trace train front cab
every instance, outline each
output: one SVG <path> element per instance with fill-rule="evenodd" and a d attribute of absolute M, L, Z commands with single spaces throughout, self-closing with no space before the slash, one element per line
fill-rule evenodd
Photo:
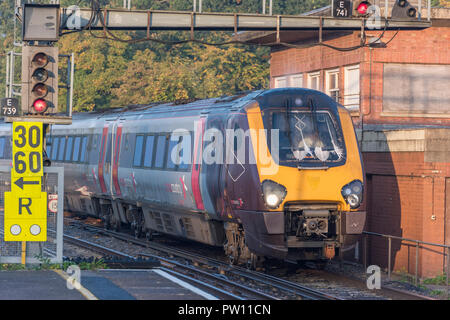
<path fill-rule="evenodd" d="M 243 219 L 244 229 L 247 224 L 246 243 L 250 250 L 256 254 L 294 260 L 315 260 L 332 259 L 343 245 L 345 235 L 361 234 L 365 221 L 365 211 L 357 211 L 361 204 L 363 195 L 363 169 L 361 157 L 353 125 L 348 111 L 320 92 L 309 95 L 296 96 L 295 92 L 280 102 L 270 98 L 262 99 L 247 109 L 249 128 L 257 129 L 267 129 L 265 151 L 270 157 L 269 165 L 261 163 L 258 156 L 257 163 L 261 189 L 261 195 L 266 208 L 264 212 L 254 213 Z M 278 155 L 271 153 L 271 129 L 279 129 L 279 146 Z M 261 152 L 252 140 L 254 154 Z M 259 144 L 259 148 L 264 148 L 264 144 Z"/>

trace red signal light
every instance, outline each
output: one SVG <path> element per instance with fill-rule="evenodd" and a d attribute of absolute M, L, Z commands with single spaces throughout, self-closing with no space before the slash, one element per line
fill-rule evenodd
<path fill-rule="evenodd" d="M 368 10 L 368 9 L 371 5 L 370 3 L 366 1 L 361 1 L 363 2 L 360 2 L 356 9 L 359 15 L 366 15 Z"/>
<path fill-rule="evenodd" d="M 44 113 L 47 109 L 48 108 L 47 103 L 44 99 L 38 99 L 34 101 L 33 106 L 33 107 L 37 113 Z"/>

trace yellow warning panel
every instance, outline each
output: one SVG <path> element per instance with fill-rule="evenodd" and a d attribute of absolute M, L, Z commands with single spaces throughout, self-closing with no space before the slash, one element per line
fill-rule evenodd
<path fill-rule="evenodd" d="M 34 198 L 13 193 L 14 192 L 5 192 L 4 195 L 5 208 L 4 213 L 4 241 L 46 241 L 47 227 L 47 192 L 42 192 L 40 198 Z"/>
<path fill-rule="evenodd" d="M 17 220 L 13 219 L 5 219 L 4 224 L 4 241 L 26 241 L 30 242 L 43 241 L 47 241 L 47 219 L 26 219 L 28 220 L 21 219 Z"/>
<path fill-rule="evenodd" d="M 43 160 L 42 156 L 43 148 L 43 124 L 40 122 L 13 122 L 12 135 L 12 143 L 13 167 L 11 173 L 12 177 L 34 177 L 43 175 Z"/>
<path fill-rule="evenodd" d="M 37 198 L 41 198 L 42 194 L 43 194 L 42 189 L 42 177 L 12 177 L 11 186 L 11 193 L 17 196 L 24 197 Z"/>

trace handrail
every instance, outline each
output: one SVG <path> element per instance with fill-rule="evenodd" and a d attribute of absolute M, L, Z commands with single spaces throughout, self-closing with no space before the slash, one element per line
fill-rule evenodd
<path fill-rule="evenodd" d="M 367 268 L 367 236 L 374 236 L 383 237 L 388 239 L 388 279 L 391 280 L 391 257 L 392 239 L 416 243 L 415 244 L 416 248 L 415 267 L 415 285 L 418 286 L 418 265 L 419 251 L 420 245 L 434 246 L 437 247 L 444 248 L 447 253 L 444 252 L 444 260 L 446 256 L 446 278 L 447 294 L 446 292 L 447 299 L 450 295 L 449 281 L 450 275 L 450 245 L 433 243 L 419 240 L 406 238 L 397 236 L 389 235 L 374 232 L 364 231 L 361 233 L 365 236 L 364 239 L 364 267 Z M 401 245 L 405 245 L 402 242 Z"/>

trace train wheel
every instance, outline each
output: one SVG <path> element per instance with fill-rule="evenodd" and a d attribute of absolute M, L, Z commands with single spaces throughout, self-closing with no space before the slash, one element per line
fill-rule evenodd
<path fill-rule="evenodd" d="M 239 255 L 239 250 L 238 248 L 234 248 L 233 252 L 229 256 L 229 263 L 232 265 L 237 265 L 239 263 L 240 253 Z"/>
<path fill-rule="evenodd" d="M 121 223 L 120 221 L 116 221 L 114 224 L 114 230 L 117 232 L 119 232 L 121 228 Z"/>
<path fill-rule="evenodd" d="M 256 270 L 258 261 L 258 256 L 251 252 L 250 257 L 247 261 L 247 262 L 246 266 L 248 270 Z"/>
<path fill-rule="evenodd" d="M 154 231 L 148 230 L 145 235 L 146 240 L 149 241 L 153 240 L 153 232 Z"/>

